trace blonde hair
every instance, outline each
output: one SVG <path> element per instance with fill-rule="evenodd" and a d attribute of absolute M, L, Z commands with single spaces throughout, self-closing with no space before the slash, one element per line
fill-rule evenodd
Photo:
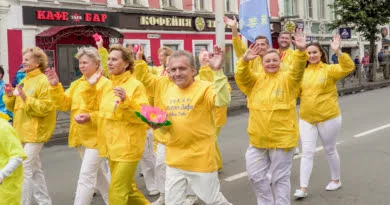
<path fill-rule="evenodd" d="M 91 59 L 99 65 L 99 69 L 101 67 L 100 62 L 101 64 L 101 59 L 98 53 L 98 50 L 94 47 L 88 47 L 82 46 L 84 47 L 79 48 L 77 53 L 75 57 L 75 58 L 79 60 L 81 57 L 85 55 Z"/>
<path fill-rule="evenodd" d="M 48 62 L 48 58 L 47 56 L 41 48 L 37 47 L 30 47 L 32 48 L 27 48 L 23 49 L 22 54 L 24 55 L 30 52 L 32 53 L 32 55 L 36 61 L 39 65 L 39 69 L 43 72 L 46 70 Z"/>
<path fill-rule="evenodd" d="M 131 50 L 119 44 L 115 44 L 110 47 L 109 52 L 110 53 L 115 50 L 120 51 L 122 55 L 121 56 L 122 59 L 127 63 L 129 63 L 128 67 L 125 69 L 128 70 L 132 73 L 134 72 L 134 58 Z"/>
<path fill-rule="evenodd" d="M 158 54 L 161 54 L 159 53 L 164 52 L 165 57 L 166 56 L 170 56 L 173 52 L 174 51 L 170 48 L 165 46 L 161 47 L 158 49 Z"/>

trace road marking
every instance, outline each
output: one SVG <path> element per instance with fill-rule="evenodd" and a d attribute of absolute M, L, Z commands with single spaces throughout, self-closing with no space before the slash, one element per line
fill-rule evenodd
<path fill-rule="evenodd" d="M 231 182 L 236 180 L 247 176 L 248 175 L 246 171 L 244 172 L 242 172 L 238 174 L 228 177 L 223 180 L 230 182 Z M 315 152 L 317 152 L 322 150 L 325 148 L 322 146 L 320 146 L 316 148 Z M 297 159 L 302 157 L 302 155 L 300 154 L 293 156 L 293 159 Z M 338 145 L 344 142 L 345 141 L 339 141 L 341 142 L 337 142 L 336 145 Z"/>
<path fill-rule="evenodd" d="M 390 124 L 388 124 L 381 126 L 367 131 L 365 132 L 359 133 L 361 134 L 354 135 L 355 138 L 358 138 L 363 136 L 368 135 L 374 132 L 390 127 Z"/>

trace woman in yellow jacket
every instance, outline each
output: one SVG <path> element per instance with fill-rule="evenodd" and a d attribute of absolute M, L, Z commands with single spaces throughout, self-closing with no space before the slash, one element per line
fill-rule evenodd
<path fill-rule="evenodd" d="M 294 43 L 297 49 L 294 53 L 292 68 L 287 72 L 282 72 L 279 70 L 281 65 L 279 54 L 274 50 L 268 51 L 263 57 L 264 73 L 256 73 L 248 67 L 248 62 L 258 56 L 257 52 L 260 48 L 256 45 L 252 45 L 244 55 L 237 63 L 237 67 L 235 78 L 239 89 L 247 96 L 249 112 L 248 132 L 250 141 L 250 145 L 246 153 L 246 167 L 250 183 L 256 195 L 258 204 L 290 205 L 290 179 L 293 155 L 293 150 L 298 144 L 298 131 L 296 110 L 296 100 L 303 75 L 307 59 L 305 36 L 299 32 L 294 35 L 295 39 Z M 272 176 L 272 190 L 267 175 L 268 171 Z"/>
<path fill-rule="evenodd" d="M 0 119 L 0 204 L 9 205 L 20 205 L 21 203 L 22 186 L 23 178 L 23 169 L 21 165 L 26 156 L 18 136 L 16 132 L 8 122 L 4 119 Z"/>
<path fill-rule="evenodd" d="M 81 113 L 87 113 L 97 111 L 88 108 L 91 102 L 85 101 L 80 97 L 86 89 L 90 87 L 88 80 L 97 72 L 100 67 L 100 57 L 96 48 L 92 47 L 81 47 L 76 55 L 76 59 L 78 59 L 80 71 L 84 75 L 77 80 L 71 83 L 70 87 L 65 92 L 53 68 L 46 73 L 51 84 L 50 93 L 51 97 L 57 109 L 64 112 L 71 111 L 70 118 L 70 128 L 68 140 L 69 144 L 69 147 L 76 147 L 80 150 L 83 159 L 82 161 L 76 193 L 74 204 L 77 205 L 87 205 L 91 204 L 95 187 L 99 190 L 106 204 L 108 204 L 108 198 L 109 178 L 104 168 L 104 159 L 98 156 L 97 133 L 97 128 L 91 122 L 84 124 L 77 124 L 74 118 L 77 115 Z M 103 76 L 96 84 L 96 89 L 100 91 L 104 88 L 109 85 L 109 80 Z"/>
<path fill-rule="evenodd" d="M 340 132 L 342 120 L 338 103 L 338 96 L 336 82 L 346 76 L 353 71 L 355 67 L 353 61 L 348 54 L 341 52 L 341 40 L 339 35 L 335 35 L 330 44 L 332 51 L 338 56 L 339 64 L 334 64 L 330 65 L 327 63 L 326 54 L 318 42 L 310 43 L 307 47 L 307 51 L 309 55 L 309 59 L 301 87 L 300 100 L 300 118 L 299 123 L 302 148 L 302 155 L 300 169 L 300 183 L 301 189 L 296 190 L 294 196 L 298 198 L 303 198 L 307 196 L 307 188 L 309 184 L 309 180 L 312 169 L 317 137 L 320 136 L 327 155 L 329 167 L 331 172 L 331 182 L 327 185 L 325 189 L 330 191 L 339 189 L 342 185 L 340 178 L 340 161 L 336 146 L 336 139 Z"/>
<path fill-rule="evenodd" d="M 45 142 L 49 140 L 55 128 L 56 120 L 56 111 L 50 98 L 50 85 L 46 76 L 42 73 L 46 69 L 48 60 L 46 54 L 39 47 L 28 48 L 23 50 L 23 66 L 27 75 L 16 88 L 15 93 L 13 89 L 9 91 L 3 97 L 4 102 L 8 110 L 14 113 L 14 120 L 13 124 L 16 131 L 24 145 L 24 150 L 28 158 L 23 162 L 24 174 L 22 201 L 23 204 L 32 204 L 33 192 L 38 194 L 34 194 L 35 200 L 40 204 L 52 204 L 51 200 L 49 196 L 45 179 L 43 173 L 39 154 Z"/>
<path fill-rule="evenodd" d="M 100 80 L 91 80 L 91 86 L 86 90 L 82 96 L 86 101 L 91 102 L 90 106 L 95 108 L 98 107 L 99 112 L 94 112 L 87 114 L 80 114 L 76 116 L 76 122 L 81 123 L 85 123 L 90 121 L 98 126 L 98 147 L 100 156 L 108 156 L 111 174 L 111 181 L 109 189 L 109 204 L 116 205 L 146 205 L 150 203 L 136 187 L 134 179 L 137 165 L 142 156 L 145 144 L 146 128 L 145 123 L 135 116 L 135 111 L 140 111 L 142 105 L 149 105 L 148 100 L 144 86 L 132 75 L 134 68 L 134 61 L 130 50 L 120 45 L 112 45 L 108 53 L 104 48 L 99 48 L 99 53 L 103 54 L 102 59 L 108 57 L 107 65 L 110 76 L 110 82 L 101 90 L 97 89 L 97 83 Z M 101 77 L 101 71 L 100 74 L 92 77 L 98 79 Z"/>

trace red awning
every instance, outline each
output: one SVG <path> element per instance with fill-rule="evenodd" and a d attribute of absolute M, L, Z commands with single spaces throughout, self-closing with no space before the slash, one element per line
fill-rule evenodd
<path fill-rule="evenodd" d="M 81 27 L 79 26 L 53 26 L 55 27 L 50 27 L 50 28 L 38 34 L 37 37 L 47 37 L 52 36 L 65 29 L 72 27 Z"/>

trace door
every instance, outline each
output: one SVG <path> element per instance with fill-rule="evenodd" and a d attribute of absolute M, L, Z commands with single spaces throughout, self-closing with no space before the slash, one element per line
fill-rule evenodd
<path fill-rule="evenodd" d="M 57 70 L 59 77 L 60 82 L 61 82 L 64 87 L 68 87 L 71 83 L 72 82 L 81 77 L 82 75 L 79 70 L 79 65 L 78 61 L 75 57 L 75 56 L 77 52 L 77 48 L 80 46 L 72 45 L 57 45 Z"/>

